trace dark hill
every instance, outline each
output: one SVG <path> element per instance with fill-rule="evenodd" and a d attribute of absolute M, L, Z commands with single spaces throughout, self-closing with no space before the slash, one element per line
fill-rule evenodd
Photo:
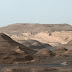
<path fill-rule="evenodd" d="M 10 38 L 10 37 L 3 33 L 0 33 L 0 64 L 10 63 L 14 63 L 16 61 L 25 61 L 26 59 L 24 58 L 28 55 L 31 55 L 35 53 L 37 51 L 31 50 L 33 49 L 27 48 L 27 47 L 16 42 Z M 31 59 L 32 59 L 32 58 L 31 57 Z"/>

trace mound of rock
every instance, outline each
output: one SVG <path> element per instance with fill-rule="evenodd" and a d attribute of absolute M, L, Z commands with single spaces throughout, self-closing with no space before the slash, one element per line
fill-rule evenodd
<path fill-rule="evenodd" d="M 0 64 L 3 64 L 8 63 L 6 64 L 10 63 L 9 64 L 13 63 L 18 60 L 19 61 L 24 61 L 22 62 L 26 61 L 27 54 L 28 56 L 29 54 L 31 58 L 33 54 L 37 52 L 29 48 L 27 48 L 27 47 L 16 42 L 10 38 L 10 37 L 3 33 L 0 33 Z M 31 59 L 33 59 L 32 57 Z"/>

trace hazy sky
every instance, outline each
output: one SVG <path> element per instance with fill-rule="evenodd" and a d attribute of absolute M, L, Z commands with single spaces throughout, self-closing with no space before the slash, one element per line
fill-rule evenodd
<path fill-rule="evenodd" d="M 4 26 L 9 24 L 18 23 L 41 23 L 48 24 L 63 23 L 67 23 L 72 24 L 72 0 L 0 0 L 0 26 Z"/>

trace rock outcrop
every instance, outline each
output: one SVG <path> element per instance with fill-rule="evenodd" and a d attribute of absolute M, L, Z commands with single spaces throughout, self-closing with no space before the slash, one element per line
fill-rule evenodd
<path fill-rule="evenodd" d="M 10 37 L 3 33 L 0 33 L 0 64 L 10 63 L 9 64 L 16 62 L 14 61 L 24 61 L 22 62 L 26 61 L 27 54 L 28 56 L 29 54 L 32 58 L 32 54 L 33 54 L 37 51 L 31 50 L 33 49 L 27 48 L 27 47 L 16 42 L 10 38 Z"/>
<path fill-rule="evenodd" d="M 34 55 L 39 56 L 44 56 L 51 57 L 55 56 L 55 53 L 48 49 L 49 48 L 45 48 L 40 50 Z"/>

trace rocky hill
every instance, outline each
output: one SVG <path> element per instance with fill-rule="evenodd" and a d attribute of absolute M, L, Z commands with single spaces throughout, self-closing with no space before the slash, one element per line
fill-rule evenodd
<path fill-rule="evenodd" d="M 32 56 L 36 51 L 32 50 L 33 49 L 28 48 L 25 46 L 16 42 L 10 38 L 10 37 L 3 33 L 0 33 L 0 64 L 6 64 L 4 63 L 9 64 L 7 63 L 11 64 L 12 63 L 13 64 L 15 62 L 19 62 L 26 61 L 32 59 L 33 59 Z M 27 58 L 28 55 L 29 58 Z M 29 55 L 30 55 L 30 56 L 29 57 Z"/>

